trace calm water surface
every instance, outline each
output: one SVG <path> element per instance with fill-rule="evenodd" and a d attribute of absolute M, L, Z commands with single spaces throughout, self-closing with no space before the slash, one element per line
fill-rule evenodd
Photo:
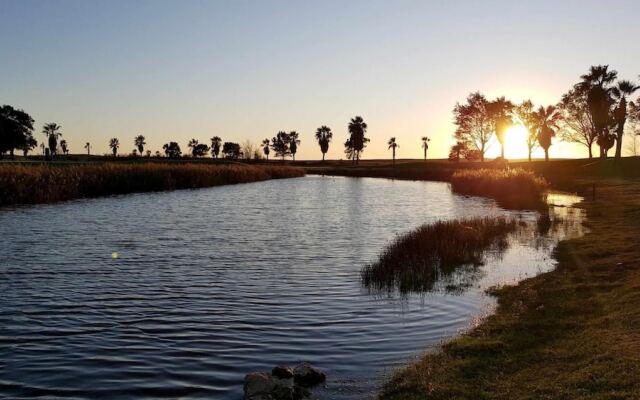
<path fill-rule="evenodd" d="M 557 223 L 542 230 L 542 235 L 529 231 L 512 236 L 510 249 L 460 278 L 470 285 L 454 291 L 445 283 L 432 293 L 404 296 L 370 293 L 360 285 L 359 273 L 396 235 L 437 219 L 492 215 L 513 215 L 534 226 L 538 216 L 534 212 L 506 212 L 490 200 L 453 195 L 445 183 L 315 176 L 205 189 L 132 195 L 0 210 L 0 397 L 15 398 L 183 398 L 240 399 L 244 374 L 272 368 L 275 364 L 308 361 L 328 371 L 327 387 L 316 392 L 324 399 L 360 399 L 369 397 L 394 368 L 418 355 L 421 351 L 475 324 L 495 303 L 484 291 L 490 285 L 509 283 L 553 268 L 550 252 L 559 238 L 582 234 L 581 211 L 566 206 L 576 199 L 558 196 L 551 200 L 564 206 L 554 207 Z"/>

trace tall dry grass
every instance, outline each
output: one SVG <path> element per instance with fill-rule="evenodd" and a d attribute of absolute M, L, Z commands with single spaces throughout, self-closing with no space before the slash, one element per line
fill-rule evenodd
<path fill-rule="evenodd" d="M 91 197 L 138 192 L 157 191 L 206 187 L 303 176 L 305 171 L 298 168 L 283 166 L 218 165 L 196 164 L 160 164 L 156 163 L 128 164 L 105 163 L 99 164 L 65 165 L 24 165 L 10 164 L 0 165 L 0 206 L 15 204 L 46 203 L 86 197 Z"/>
<path fill-rule="evenodd" d="M 374 263 L 364 267 L 361 272 L 362 285 L 375 292 L 390 292 L 397 291 L 402 293 L 430 291 L 437 280 L 453 273 L 460 266 L 476 266 L 484 263 L 486 251 L 504 251 L 507 247 L 507 235 L 518 227 L 515 221 L 501 217 L 497 218 L 479 218 L 464 220 L 442 221 L 423 226 L 399 237 L 388 246 Z"/>
<path fill-rule="evenodd" d="M 545 195 L 548 185 L 546 180 L 534 172 L 518 168 L 508 168 L 506 169 L 487 169 L 465 170 L 456 171 L 451 178 L 451 186 L 453 191 L 460 194 L 492 197 L 503 207 L 515 209 L 537 209 L 544 205 Z"/>

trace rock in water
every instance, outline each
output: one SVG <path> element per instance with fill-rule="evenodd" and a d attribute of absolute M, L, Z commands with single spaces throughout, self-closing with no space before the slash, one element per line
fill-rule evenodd
<path fill-rule="evenodd" d="M 325 373 L 315 368 L 307 363 L 301 363 L 295 367 L 293 371 L 294 381 L 297 385 L 308 387 L 316 385 L 325 382 L 326 378 Z"/>
<path fill-rule="evenodd" d="M 246 375 L 244 381 L 244 399 L 251 400 L 267 399 L 275 388 L 276 383 L 273 377 L 267 373 L 255 372 Z"/>
<path fill-rule="evenodd" d="M 272 371 L 272 375 L 280 379 L 290 379 L 294 377 L 292 369 L 286 366 L 275 366 Z"/>

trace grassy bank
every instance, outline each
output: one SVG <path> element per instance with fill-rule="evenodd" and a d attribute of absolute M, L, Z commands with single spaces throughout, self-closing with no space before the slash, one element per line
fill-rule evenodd
<path fill-rule="evenodd" d="M 640 236 L 640 181 L 625 179 L 573 181 L 581 185 L 597 184 L 599 194 L 595 201 L 586 201 L 583 205 L 586 209 L 591 232 L 583 237 L 560 243 L 556 253 L 559 264 L 555 271 L 524 281 L 515 287 L 506 287 L 495 291 L 499 303 L 497 312 L 472 331 L 447 343 L 438 351 L 425 354 L 417 363 L 399 371 L 387 385 L 381 398 L 389 399 L 640 399 L 640 384 L 637 379 L 640 373 L 640 251 L 637 241 Z"/>
<path fill-rule="evenodd" d="M 0 164 L 0 206 L 15 204 L 46 203 L 80 198 L 139 192 L 157 191 L 206 187 L 302 176 L 304 171 L 298 168 L 282 166 L 216 165 L 207 164 L 113 163 L 97 163 L 93 164 L 48 165 L 44 164 L 31 165 L 9 164 Z"/>
<path fill-rule="evenodd" d="M 416 292 L 423 292 L 431 289 L 438 278 L 453 273 L 457 267 L 468 265 L 477 266 L 484 262 L 485 252 L 490 250 L 497 251 L 502 248 L 506 248 L 506 236 L 516 228 L 516 222 L 502 218 L 476 218 L 467 220 L 441 221 L 423 226 L 399 237 L 384 250 L 376 262 L 363 268 L 361 275 L 363 285 L 371 290 L 386 292 L 397 291 L 401 293 Z"/>

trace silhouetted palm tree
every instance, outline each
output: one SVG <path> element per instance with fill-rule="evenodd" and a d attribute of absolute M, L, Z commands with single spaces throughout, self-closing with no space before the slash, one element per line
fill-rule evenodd
<path fill-rule="evenodd" d="M 114 157 L 116 157 L 119 146 L 120 146 L 119 141 L 117 138 L 111 138 L 109 142 L 109 146 L 111 149 Z"/>
<path fill-rule="evenodd" d="M 552 139 L 556 134 L 555 129 L 557 129 L 561 116 L 556 107 L 550 105 L 545 108 L 541 106 L 538 110 L 537 114 L 538 134 L 538 139 L 540 146 L 544 149 L 545 155 L 545 161 L 549 161 L 549 154 L 548 156 L 549 149 L 552 143 Z"/>
<path fill-rule="evenodd" d="M 191 150 L 193 158 L 194 156 L 195 158 L 195 150 L 199 143 L 200 142 L 196 139 L 192 138 L 188 143 L 188 146 Z"/>
<path fill-rule="evenodd" d="M 262 142 L 262 150 L 266 157 L 267 161 L 269 160 L 270 148 L 270 140 L 267 138 L 265 138 Z"/>
<path fill-rule="evenodd" d="M 612 118 L 611 113 L 611 107 L 613 103 L 610 86 L 617 77 L 617 72 L 609 69 L 608 65 L 600 65 L 596 66 L 591 66 L 589 72 L 581 76 L 582 82 L 576 85 L 576 88 L 587 93 L 587 102 L 593 123 L 598 137 L 603 136 L 602 143 L 607 143 L 608 137 L 603 137 L 608 135 L 608 129 L 611 123 Z M 605 157 L 604 148 L 601 147 L 601 157 Z"/>
<path fill-rule="evenodd" d="M 428 142 L 432 139 L 428 138 L 430 137 L 424 136 L 421 138 L 422 142 L 422 146 L 424 153 L 424 158 L 425 162 L 427 158 L 427 151 L 429 147 Z"/>
<path fill-rule="evenodd" d="M 360 155 L 369 139 L 365 137 L 366 131 L 368 126 L 364 121 L 362 117 L 356 116 L 349 121 L 348 130 L 350 134 L 349 143 L 352 150 L 351 153 L 352 160 L 357 164 L 359 163 Z"/>
<path fill-rule="evenodd" d="M 134 143 L 141 157 L 142 157 L 144 149 L 144 147 L 146 144 L 145 138 L 144 136 L 140 134 L 134 138 Z"/>
<path fill-rule="evenodd" d="M 400 146 L 396 143 L 396 139 L 395 137 L 391 137 L 388 142 L 388 148 L 391 149 L 392 149 L 392 156 L 393 164 L 395 167 L 396 149 Z"/>
<path fill-rule="evenodd" d="M 325 155 L 328 151 L 330 142 L 331 142 L 333 133 L 329 127 L 323 125 L 316 130 L 315 137 L 320 147 L 322 154 L 322 161 L 325 161 Z"/>
<path fill-rule="evenodd" d="M 289 143 L 289 150 L 292 156 L 293 160 L 294 162 L 295 160 L 295 156 L 297 152 L 298 145 L 300 144 L 299 135 L 296 131 L 292 131 L 288 133 Z"/>
<path fill-rule="evenodd" d="M 68 147 L 67 142 L 66 140 L 62 140 L 60 143 L 60 146 L 64 155 L 68 155 Z"/>
<path fill-rule="evenodd" d="M 62 136 L 62 133 L 60 132 L 61 126 L 55 123 L 48 123 L 43 126 L 43 132 L 47 136 L 48 140 L 49 150 L 52 156 L 56 156 L 57 150 L 58 138 Z"/>
<path fill-rule="evenodd" d="M 90 156 L 90 152 L 91 146 L 90 142 L 86 142 L 86 145 L 85 143 L 84 147 L 87 151 L 87 155 Z"/>
<path fill-rule="evenodd" d="M 213 157 L 217 159 L 219 156 L 221 148 L 222 143 L 222 139 L 218 136 L 215 136 L 210 139 L 212 144 L 211 145 L 211 152 Z"/>
<path fill-rule="evenodd" d="M 631 96 L 635 92 L 640 89 L 640 86 L 636 86 L 633 82 L 626 80 L 619 80 L 616 86 L 611 89 L 612 98 L 616 101 L 617 104 L 613 112 L 614 120 L 616 124 L 616 148 L 615 157 L 620 159 L 622 150 L 622 144 L 624 129 L 628 114 L 627 109 L 627 98 Z"/>

